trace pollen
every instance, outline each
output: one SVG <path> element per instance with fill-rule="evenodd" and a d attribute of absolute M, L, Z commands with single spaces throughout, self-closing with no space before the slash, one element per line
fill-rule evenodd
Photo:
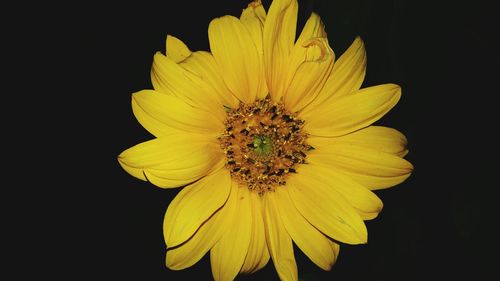
<path fill-rule="evenodd" d="M 220 144 L 226 156 L 226 167 L 230 172 L 232 178 L 242 186 L 245 186 L 261 195 L 268 191 L 274 191 L 276 187 L 285 185 L 290 174 L 297 173 L 297 165 L 306 163 L 307 152 L 314 148 L 306 143 L 307 135 L 303 129 L 304 121 L 285 109 L 283 103 L 273 102 L 269 96 L 264 99 L 248 104 L 241 103 L 237 108 L 231 109 L 227 108 L 227 117 L 225 123 L 225 131 L 219 138 Z"/>

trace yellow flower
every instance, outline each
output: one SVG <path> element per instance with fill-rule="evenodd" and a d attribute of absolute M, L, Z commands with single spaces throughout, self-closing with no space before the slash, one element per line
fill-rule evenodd
<path fill-rule="evenodd" d="M 239 17 L 225 16 L 212 20 L 208 29 L 211 52 L 193 52 L 177 38 L 167 35 L 166 55 L 155 53 L 151 75 L 154 90 L 143 90 L 132 95 L 132 109 L 139 122 L 157 138 L 132 147 L 119 155 L 118 161 L 129 174 L 163 188 L 184 187 L 168 207 L 164 221 L 164 236 L 167 247 L 166 265 L 175 271 L 192 266 L 209 251 L 213 276 L 217 280 L 232 280 L 240 273 L 252 273 L 264 267 L 271 258 L 281 280 L 298 280 L 292 241 L 321 269 L 330 270 L 339 253 L 339 243 L 358 244 L 367 243 L 367 230 L 363 221 L 375 218 L 382 209 L 382 202 L 371 190 L 386 188 L 399 184 L 409 176 L 414 167 L 403 158 L 407 152 L 405 137 L 395 129 L 371 125 L 391 109 L 400 98 L 401 90 L 398 85 L 388 84 L 360 89 L 365 73 L 366 59 L 363 41 L 358 37 L 343 55 L 336 60 L 319 15 L 312 13 L 296 41 L 297 0 L 274 0 L 267 13 L 258 0 L 249 4 Z"/>

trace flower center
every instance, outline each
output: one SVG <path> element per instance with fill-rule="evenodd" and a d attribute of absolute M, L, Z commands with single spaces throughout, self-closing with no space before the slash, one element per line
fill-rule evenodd
<path fill-rule="evenodd" d="M 265 191 L 273 191 L 277 186 L 285 185 L 287 177 L 292 173 L 296 173 L 296 165 L 305 163 L 306 152 L 314 148 L 306 143 L 307 135 L 302 129 L 304 121 L 300 119 L 285 109 L 283 103 L 275 103 L 268 97 L 262 100 L 258 100 L 251 104 L 240 103 L 239 107 L 235 109 L 227 109 L 227 117 L 225 123 L 225 131 L 219 138 L 221 147 L 226 155 L 226 167 L 230 172 L 233 179 L 243 186 L 247 186 L 250 190 L 255 191 L 262 195 Z"/>
<path fill-rule="evenodd" d="M 272 143 L 271 145 L 272 140 L 270 136 L 262 135 L 256 135 L 254 136 L 253 145 L 253 152 L 258 156 L 267 156 L 271 154 L 272 150 Z"/>

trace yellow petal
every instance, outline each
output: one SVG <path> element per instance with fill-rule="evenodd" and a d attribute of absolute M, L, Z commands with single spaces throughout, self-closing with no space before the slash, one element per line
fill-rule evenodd
<path fill-rule="evenodd" d="M 377 190 L 389 188 L 397 185 L 405 181 L 411 174 L 411 173 L 399 176 L 391 177 L 384 177 L 358 173 L 345 170 L 340 171 L 357 182 L 361 184 L 371 190 Z"/>
<path fill-rule="evenodd" d="M 262 215 L 262 198 L 258 194 L 254 192 L 250 192 L 250 200 L 252 219 L 251 238 L 249 248 L 242 267 L 240 272 L 247 273 L 252 273 L 264 267 L 268 262 L 270 257 L 266 242 L 265 234 L 265 230 L 264 223 Z"/>
<path fill-rule="evenodd" d="M 257 0 L 250 3 L 246 9 L 244 9 L 240 17 L 240 21 L 245 27 L 248 31 L 255 45 L 258 55 L 259 68 L 258 73 L 254 73 L 258 76 L 258 81 L 257 98 L 261 99 L 265 98 L 268 92 L 265 78 L 264 73 L 263 50 L 262 42 L 263 34 L 263 28 L 265 20 L 266 14 L 264 9 L 260 0 Z"/>
<path fill-rule="evenodd" d="M 193 265 L 201 259 L 205 255 L 207 251 L 211 249 L 227 230 L 224 226 L 227 219 L 232 217 L 236 209 L 237 197 L 237 192 L 231 192 L 224 206 L 219 209 L 206 222 L 202 224 L 194 235 L 184 243 L 167 251 L 166 258 L 166 263 L 167 267 L 173 270 L 179 270 L 184 269 Z"/>
<path fill-rule="evenodd" d="M 172 134 L 145 142 L 137 145 L 124 151 L 118 156 L 118 160 L 124 169 L 132 175 L 145 181 L 150 172 L 160 174 L 165 178 L 171 179 L 175 185 L 164 185 L 153 182 L 152 183 L 164 188 L 181 186 L 194 181 L 199 178 L 205 175 L 215 167 L 222 167 L 216 164 L 222 161 L 224 157 L 217 145 L 216 141 L 210 141 L 204 136 L 196 134 L 183 133 L 181 134 Z"/>
<path fill-rule="evenodd" d="M 120 165 L 126 172 L 135 177 L 144 181 L 147 181 L 147 179 L 144 174 L 143 169 L 137 168 L 132 167 L 125 164 L 118 158 L 118 161 Z"/>
<path fill-rule="evenodd" d="M 226 281 L 232 281 L 240 271 L 244 262 L 246 256 L 248 252 L 252 231 L 252 210 L 250 196 L 250 192 L 247 188 L 239 187 L 234 183 L 231 192 L 237 192 L 237 205 L 231 220 L 227 220 L 221 227 L 227 229 L 225 233 L 210 251 L 210 257 L 212 273 L 215 280 Z"/>
<path fill-rule="evenodd" d="M 270 192 L 264 193 L 264 199 L 263 213 L 266 232 L 266 239 L 269 251 L 274 264 L 274 266 L 281 280 L 298 280 L 298 272 L 293 249 L 292 239 L 285 229 L 282 219 L 279 214 L 278 205 L 276 194 Z"/>
<path fill-rule="evenodd" d="M 382 201 L 372 192 L 346 175 L 339 172 L 332 168 L 325 168 L 325 166 L 319 165 L 311 162 L 301 169 L 301 173 L 309 177 L 313 177 L 327 185 L 330 188 L 339 194 L 353 207 L 354 207 L 358 214 L 365 220 L 373 219 L 379 214 L 383 207 Z"/>
<path fill-rule="evenodd" d="M 348 49 L 340 57 L 335 63 L 331 72 L 326 82 L 323 87 L 319 92 L 315 99 L 300 112 L 300 116 L 303 118 L 307 118 L 311 114 L 313 114 L 316 108 L 328 100 L 333 97 L 338 97 L 352 93 L 358 90 L 363 82 L 366 70 L 366 54 L 363 41 L 358 36 Z"/>
<path fill-rule="evenodd" d="M 192 236 L 200 226 L 204 222 L 218 210 L 227 201 L 231 188 L 231 181 L 229 173 L 225 168 L 220 170 L 182 189 L 170 204 L 167 210 L 164 220 L 164 236 L 167 247 L 174 247 L 184 242 Z"/>
<path fill-rule="evenodd" d="M 188 79 L 194 75 L 203 81 L 202 86 L 209 86 L 203 93 L 209 99 L 217 101 L 217 107 L 221 109 L 221 106 L 234 107 L 238 106 L 238 101 L 232 94 L 224 83 L 221 73 L 217 66 L 213 57 L 209 52 L 203 51 L 191 52 L 182 41 L 172 36 L 168 35 L 167 38 L 167 50 L 166 57 L 175 62 L 187 72 L 183 72 Z M 214 105 L 212 102 L 207 105 Z M 207 108 L 211 111 L 213 109 Z"/>
<path fill-rule="evenodd" d="M 279 213 L 287 232 L 288 232 L 295 243 L 315 264 L 324 270 L 329 271 L 335 262 L 336 256 L 331 247 L 329 239 L 323 235 L 320 231 L 310 224 L 298 211 L 291 200 L 287 188 L 278 188 L 275 193 L 277 198 Z"/>
<path fill-rule="evenodd" d="M 291 176 L 287 182 L 287 187 L 294 204 L 299 211 L 309 222 L 323 233 L 335 240 L 349 244 L 359 244 L 367 242 L 367 230 L 363 221 L 354 208 L 344 199 L 340 193 L 330 187 L 324 182 L 316 178 L 305 169 L 304 165 L 300 165 L 297 170 L 297 174 Z"/>
<path fill-rule="evenodd" d="M 180 180 L 181 179 L 174 179 L 163 176 L 156 175 L 160 172 L 159 171 L 147 170 L 143 170 L 143 172 L 145 179 L 154 185 L 159 187 L 162 188 L 173 188 L 185 186 L 187 184 L 194 182 L 198 179 L 201 177 L 199 176 L 191 177 Z M 220 167 L 219 168 L 215 170 L 219 170 L 221 166 L 218 166 Z M 211 171 L 213 170 L 208 170 Z"/>
<path fill-rule="evenodd" d="M 263 48 L 265 71 L 267 84 L 271 97 L 276 101 L 280 100 L 284 93 L 285 79 L 288 68 L 289 58 L 294 45 L 296 32 L 298 5 L 297 0 L 274 0 L 271 5 L 268 12 L 264 26 L 263 33 Z"/>
<path fill-rule="evenodd" d="M 177 165 L 187 156 L 195 156 L 190 158 L 187 163 L 179 165 L 181 167 L 190 165 L 197 166 L 206 162 L 213 154 L 216 150 L 216 141 L 205 138 L 201 135 L 195 134 L 183 133 L 181 134 L 171 134 L 167 136 L 158 138 L 141 143 L 130 148 L 122 152 L 119 156 L 119 161 L 127 165 L 138 168 L 158 168 L 164 165 Z"/>
<path fill-rule="evenodd" d="M 340 247 L 340 245 L 335 242 L 331 240 L 329 240 L 330 244 L 330 246 L 334 254 L 335 258 L 336 261 L 339 255 Z"/>
<path fill-rule="evenodd" d="M 260 64 L 260 58 L 254 42 L 246 27 L 241 22 L 239 19 L 232 16 L 222 16 L 224 17 L 213 19 L 208 28 L 210 47 L 217 64 L 221 70 L 225 82 L 228 87 L 237 98 L 243 102 L 250 103 L 254 101 L 259 91 L 260 80 L 262 68 Z"/>
<path fill-rule="evenodd" d="M 240 18 L 242 22 L 246 21 L 243 19 L 248 16 L 253 18 L 254 17 L 258 18 L 262 25 L 263 26 L 265 22 L 267 16 L 261 0 L 253 0 L 253 1 L 249 3 L 246 9 L 244 9 Z"/>
<path fill-rule="evenodd" d="M 225 84 L 220 70 L 216 64 L 215 60 L 210 52 L 201 51 L 193 53 L 181 63 L 179 65 L 188 71 L 198 76 L 211 87 L 214 91 L 208 91 L 211 95 L 210 97 L 218 101 L 218 103 L 231 108 L 237 107 L 239 103 L 238 99 L 232 94 Z"/>
<path fill-rule="evenodd" d="M 329 76 L 334 64 L 335 55 L 328 43 L 322 22 L 317 14 L 312 13 L 294 47 L 291 54 L 289 68 L 285 84 L 287 88 L 284 99 L 286 107 L 293 112 L 297 112 L 312 101 L 319 93 Z"/>
<path fill-rule="evenodd" d="M 343 173 L 349 176 L 358 182 L 372 190 L 390 187 L 400 183 L 410 176 L 413 169 L 412 164 L 403 158 L 387 153 L 369 148 L 341 143 L 337 143 L 319 148 L 308 154 L 308 162 L 322 165 Z"/>
<path fill-rule="evenodd" d="M 408 153 L 407 144 L 407 139 L 402 133 L 392 128 L 377 126 L 370 126 L 344 136 L 332 138 L 324 137 L 312 137 L 308 138 L 308 143 L 314 147 L 318 148 L 330 145 L 341 144 L 349 145 L 353 147 L 359 146 L 376 150 L 403 157 Z"/>
<path fill-rule="evenodd" d="M 205 134 L 209 137 L 216 137 L 222 132 L 224 127 L 223 122 L 215 118 L 209 113 L 190 106 L 180 99 L 174 96 L 160 93 L 150 90 L 143 90 L 132 95 L 134 105 L 141 108 L 140 114 L 144 113 L 148 115 L 148 118 L 153 118 L 169 127 L 170 127 L 187 132 L 192 132 Z"/>
<path fill-rule="evenodd" d="M 163 188 L 169 188 L 182 186 L 195 181 L 199 179 L 201 176 L 206 175 L 219 170 L 223 168 L 225 164 L 225 157 L 218 153 L 216 153 L 216 157 L 211 159 L 203 165 L 196 166 L 190 169 L 175 169 L 175 165 L 173 168 L 165 168 L 165 166 L 161 166 L 157 169 L 144 169 L 144 175 L 148 181 L 157 186 Z M 203 173 L 195 173 L 191 172 L 195 169 L 202 169 Z M 218 149 L 217 152 L 221 152 Z"/>
<path fill-rule="evenodd" d="M 159 137 L 168 135 L 172 133 L 178 133 L 182 132 L 182 131 L 161 122 L 143 110 L 137 103 L 133 98 L 132 101 L 132 110 L 134 115 L 141 125 L 155 137 Z"/>
<path fill-rule="evenodd" d="M 177 63 L 181 62 L 187 58 L 191 55 L 191 51 L 189 49 L 182 41 L 175 37 L 170 35 L 167 35 L 166 44 L 166 56 L 172 60 Z"/>
<path fill-rule="evenodd" d="M 386 84 L 363 89 L 351 95 L 342 96 L 338 98 L 333 98 L 326 103 L 316 108 L 314 113 L 305 121 L 304 128 L 310 135 L 331 137 L 344 135 L 368 126 L 379 119 L 389 111 L 398 101 L 401 95 L 401 89 L 398 85 L 392 84 Z"/>
<path fill-rule="evenodd" d="M 157 52 L 154 57 L 151 75 L 152 83 L 155 90 L 161 93 L 174 96 L 178 98 L 187 104 L 195 108 L 208 112 L 222 122 L 225 117 L 224 109 L 222 104 L 218 103 L 218 100 L 213 98 L 216 95 L 213 88 L 199 77 L 183 68 L 173 60 Z"/>

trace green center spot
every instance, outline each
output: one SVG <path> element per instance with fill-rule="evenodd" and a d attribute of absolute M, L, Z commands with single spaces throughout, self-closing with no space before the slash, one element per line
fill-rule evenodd
<path fill-rule="evenodd" d="M 254 138 L 253 143 L 254 151 L 257 155 L 262 156 L 266 156 L 272 153 L 272 144 L 271 139 L 269 136 L 261 135 L 256 135 Z"/>

